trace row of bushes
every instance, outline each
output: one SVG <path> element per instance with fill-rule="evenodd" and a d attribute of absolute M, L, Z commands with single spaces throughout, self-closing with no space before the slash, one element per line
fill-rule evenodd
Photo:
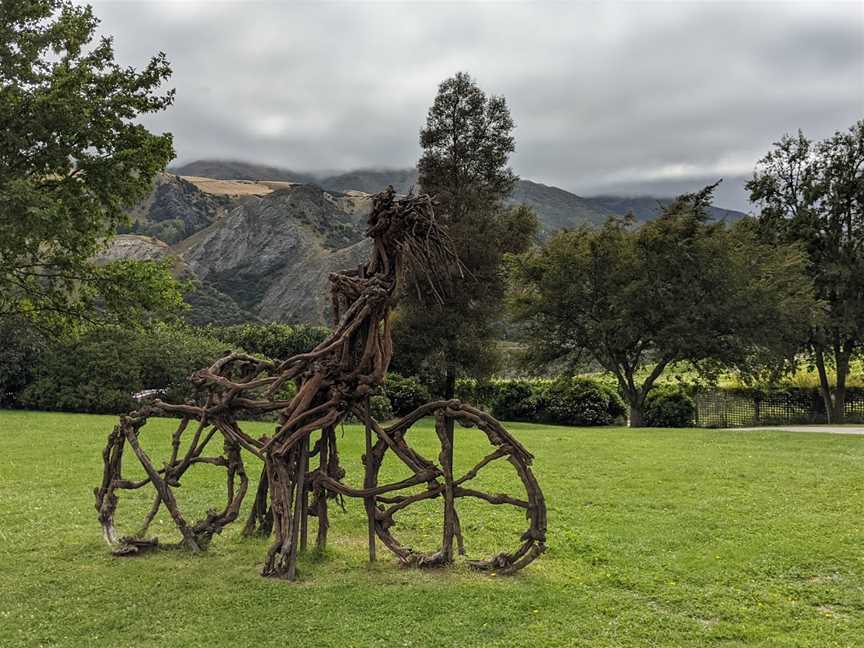
<path fill-rule="evenodd" d="M 193 372 L 208 365 L 229 350 L 240 350 L 270 358 L 284 358 L 311 350 L 330 333 L 325 327 L 276 324 L 194 327 L 160 323 L 141 329 L 111 327 L 89 330 L 61 339 L 47 341 L 29 333 L 25 327 L 1 327 L 0 332 L 5 343 L 0 349 L 0 407 L 97 413 L 120 413 L 132 410 L 137 406 L 132 394 L 151 389 L 164 390 L 166 399 L 178 402 L 194 399 L 196 395 L 188 379 Z M 373 397 L 370 405 L 374 418 L 384 420 L 409 413 L 432 398 L 428 389 L 416 380 L 391 374 L 387 378 L 386 393 Z M 290 392 L 294 385 L 285 387 Z"/>
<path fill-rule="evenodd" d="M 480 404 L 490 411 L 497 419 L 580 426 L 598 426 L 626 422 L 627 407 L 614 387 L 606 380 L 581 377 L 562 377 L 555 380 L 514 380 L 481 382 L 470 380 L 457 382 L 457 397 Z M 685 427 L 693 423 L 695 408 L 693 399 L 677 387 L 656 387 L 647 397 L 643 412 L 645 425 L 655 427 Z"/>
<path fill-rule="evenodd" d="M 609 425 L 624 418 L 626 414 L 624 402 L 615 390 L 602 382 L 586 378 L 575 377 L 546 381 L 515 380 L 482 382 L 470 380 L 457 382 L 457 398 L 481 405 L 487 409 L 497 418 L 504 420 L 550 423 L 583 426 Z"/>
<path fill-rule="evenodd" d="M 240 350 L 268 357 L 281 358 L 309 350 L 328 334 L 323 327 L 293 326 L 275 324 L 196 328 L 180 325 L 158 323 L 143 329 L 111 327 L 83 331 L 76 335 L 50 341 L 40 340 L 21 327 L 2 330 L 5 344 L 0 352 L 0 406 L 97 413 L 118 413 L 135 408 L 134 393 L 149 389 L 164 390 L 168 399 L 181 402 L 194 398 L 195 394 L 188 379 L 194 371 L 209 365 L 228 350 Z"/>
<path fill-rule="evenodd" d="M 31 377 L 18 393 L 11 395 L 19 406 L 33 409 L 104 413 L 114 413 L 131 410 L 135 403 L 131 394 L 150 388 L 164 389 L 172 400 L 186 400 L 192 396 L 187 378 L 196 370 L 209 364 L 225 350 L 224 345 L 216 340 L 164 325 L 157 325 L 145 331 L 111 328 L 89 331 L 77 337 L 50 342 L 34 360 Z"/>
<path fill-rule="evenodd" d="M 187 377 L 229 350 L 241 350 L 271 358 L 284 358 L 310 350 L 324 339 L 329 332 L 325 327 L 293 326 L 278 324 L 194 327 L 161 323 L 142 329 L 106 328 L 87 331 L 65 339 L 41 343 L 23 328 L 1 331 L 6 343 L 0 351 L 0 406 L 97 413 L 120 413 L 135 408 L 134 393 L 149 389 L 163 389 L 170 400 L 183 401 L 196 397 Z M 626 406 L 613 386 L 601 380 L 578 377 L 553 380 L 501 380 L 489 381 L 459 380 L 456 397 L 480 406 L 502 420 L 585 426 L 607 425 L 626 420 Z M 419 380 L 390 373 L 382 394 L 374 397 L 370 404 L 373 416 L 380 420 L 406 415 L 434 397 Z M 648 425 L 670 426 L 691 424 L 693 416 L 693 401 L 680 391 L 654 390 L 645 406 L 645 420 Z"/>

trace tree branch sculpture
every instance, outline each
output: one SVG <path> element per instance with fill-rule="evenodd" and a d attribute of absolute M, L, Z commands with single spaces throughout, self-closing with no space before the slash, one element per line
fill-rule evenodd
<path fill-rule="evenodd" d="M 358 269 L 330 275 L 335 326 L 331 335 L 313 350 L 277 363 L 238 353 L 228 354 L 190 378 L 203 395 L 199 403 L 174 404 L 155 399 L 123 417 L 109 435 L 103 454 L 104 470 L 101 484 L 94 491 L 104 537 L 118 555 L 133 555 L 159 546 L 157 539 L 145 537 L 161 506 L 165 506 L 182 537 L 181 544 L 193 552 L 205 551 L 214 535 L 238 518 L 249 484 L 243 460 L 244 450 L 265 463 L 243 533 L 273 536 L 262 569 L 263 575 L 295 579 L 298 552 L 306 549 L 309 517 L 317 518 L 316 549 L 325 549 L 329 525 L 328 502 L 338 497 L 362 498 L 367 516 L 369 557 L 374 561 L 378 539 L 405 565 L 440 566 L 454 561 L 454 552 L 466 553 L 457 504 L 465 498 L 524 511 L 528 527 L 513 550 L 470 562 L 472 566 L 502 574 L 512 573 L 534 560 L 545 549 L 546 511 L 543 495 L 530 468 L 532 455 L 491 416 L 458 400 L 433 401 L 385 427 L 369 415 L 369 398 L 382 384 L 393 353 L 389 316 L 407 267 L 423 282 L 415 287 L 435 299 L 441 296 L 448 274 L 461 267 L 447 236 L 435 218 L 431 199 L 425 195 L 397 198 L 392 188 L 375 196 L 366 234 L 374 241 L 370 260 Z M 219 465 L 227 471 L 227 496 L 224 510 L 211 510 L 204 518 L 191 524 L 181 512 L 173 493 L 188 470 L 195 464 Z M 443 530 L 440 550 L 424 553 L 406 547 L 396 538 L 397 514 L 416 504 L 439 498 L 443 501 Z M 342 481 L 346 473 L 340 464 L 335 429 L 351 413 L 364 424 L 366 433 L 363 488 L 353 488 Z M 156 490 L 141 529 L 122 538 L 114 526 L 119 492 L 149 486 Z M 179 416 L 168 461 L 159 469 L 141 447 L 142 428 L 152 416 Z M 464 474 L 457 475 L 453 466 L 454 423 L 482 430 L 492 450 Z M 525 491 L 522 495 L 492 494 L 468 486 L 487 466 L 504 458 L 510 464 Z M 423 417 L 433 417 L 440 450 L 435 462 L 411 448 L 406 437 L 412 426 Z M 240 429 L 240 419 L 279 411 L 275 434 L 255 439 Z M 410 476 L 394 483 L 381 483 L 380 469 L 388 452 L 407 468 Z M 133 481 L 122 477 L 123 456 L 128 445 L 143 467 L 146 477 Z M 221 434 L 223 454 L 207 455 L 204 451 Z M 291 399 L 280 396 L 289 380 L 298 387 Z"/>

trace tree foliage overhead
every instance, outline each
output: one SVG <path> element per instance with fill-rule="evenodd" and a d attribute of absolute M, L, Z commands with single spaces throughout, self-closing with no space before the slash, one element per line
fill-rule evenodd
<path fill-rule="evenodd" d="M 0 317 L 22 316 L 55 324 L 82 319 L 126 315 L 181 303 L 179 295 L 165 265 L 124 262 L 96 265 L 92 260 L 125 217 L 124 210 L 146 197 L 154 177 L 173 156 L 171 134 L 154 135 L 136 121 L 139 116 L 164 109 L 173 101 L 173 90 L 159 95 L 158 88 L 171 72 L 163 53 L 156 56 L 140 71 L 116 64 L 110 37 L 94 40 L 98 22 L 89 7 L 76 6 L 68 0 L 20 0 L 0 3 L 0 249 Z"/>
<path fill-rule="evenodd" d="M 823 141 L 814 143 L 800 132 L 795 136 L 784 136 L 759 163 L 752 179 L 747 185 L 752 200 L 761 206 L 759 222 L 761 236 L 770 243 L 799 242 L 806 250 L 810 261 L 809 270 L 818 297 L 825 305 L 825 315 L 803 340 L 802 347 L 810 353 L 819 373 L 822 393 L 831 422 L 843 419 L 847 379 L 851 359 L 861 352 L 864 341 L 864 119 L 845 132 L 838 132 Z M 831 365 L 836 371 L 836 383 L 832 388 L 828 374 Z"/>
<path fill-rule="evenodd" d="M 501 319 L 505 283 L 501 269 L 504 254 L 524 251 L 536 236 L 537 220 L 532 211 L 524 206 L 505 208 L 503 203 L 518 179 L 507 165 L 510 153 L 514 150 L 513 122 L 503 97 L 487 96 L 468 74 L 461 72 L 441 83 L 419 139 L 424 152 L 418 163 L 419 182 L 423 190 L 435 196 L 437 213 L 447 226 L 456 251 L 465 267 L 464 276 L 454 281 L 443 303 L 433 303 L 409 292 L 396 315 L 395 330 L 397 369 L 406 373 L 423 372 L 432 379 L 440 382 L 446 395 L 452 396 L 456 375 L 485 375 L 495 367 L 497 356 L 493 341 L 496 323 Z"/>
<path fill-rule="evenodd" d="M 793 247 L 760 245 L 747 227 L 729 229 L 722 223 L 709 222 L 708 213 L 713 186 L 696 193 L 681 196 L 656 219 L 637 228 L 630 219 L 610 219 L 603 228 L 559 232 L 544 247 L 514 259 L 512 303 L 518 320 L 524 322 L 535 357 L 546 360 L 590 358 L 614 375 L 631 411 L 631 425 L 641 425 L 644 400 L 669 364 L 685 361 L 696 363 L 711 360 L 740 364 L 766 348 L 781 349 L 799 322 L 807 323 L 812 307 L 811 289 L 804 273 L 805 256 Z"/>

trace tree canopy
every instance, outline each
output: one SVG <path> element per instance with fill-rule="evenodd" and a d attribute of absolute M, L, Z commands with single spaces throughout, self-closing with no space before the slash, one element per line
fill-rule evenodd
<path fill-rule="evenodd" d="M 792 246 L 770 246 L 758 243 L 749 227 L 728 228 L 722 223 L 709 221 L 708 212 L 713 187 L 680 197 L 656 219 L 637 228 L 632 219 L 612 218 L 602 228 L 562 231 L 551 238 L 544 247 L 514 258 L 511 266 L 513 282 L 511 301 L 517 320 L 522 322 L 536 359 L 590 359 L 614 375 L 631 412 L 631 425 L 640 426 L 646 397 L 669 365 L 681 361 L 697 364 L 709 360 L 741 364 L 761 349 L 780 348 L 791 330 L 808 321 L 813 304 L 803 254 Z"/>
<path fill-rule="evenodd" d="M 537 227 L 536 215 L 525 206 L 505 208 L 503 202 L 518 179 L 506 164 L 515 144 L 512 136 L 513 122 L 503 97 L 487 96 L 468 74 L 461 72 L 441 83 L 419 139 L 424 152 L 418 163 L 419 182 L 423 190 L 435 196 L 438 216 L 446 223 L 456 251 L 465 267 L 464 277 L 455 278 L 442 304 L 408 292 L 396 316 L 395 327 L 397 369 L 405 373 L 423 373 L 441 383 L 445 395 L 452 397 L 457 374 L 484 375 L 496 367 L 495 327 L 501 318 L 505 283 L 501 270 L 504 253 L 524 251 L 535 238 Z"/>
<path fill-rule="evenodd" d="M 128 261 L 100 264 L 93 260 L 125 217 L 125 210 L 146 197 L 154 177 L 173 156 L 171 134 L 154 135 L 138 122 L 139 116 L 163 110 L 173 102 L 173 90 L 160 94 L 158 89 L 171 73 L 164 54 L 156 54 L 141 71 L 115 63 L 111 38 L 103 37 L 94 42 L 98 22 L 90 7 L 77 6 L 68 0 L 23 0 L 0 3 L 0 238 L 0 318 L 23 317 L 54 329 L 72 321 L 136 317 L 145 311 L 178 307 L 182 299 L 166 265 Z"/>
<path fill-rule="evenodd" d="M 804 246 L 810 261 L 808 268 L 817 296 L 824 304 L 824 314 L 801 340 L 802 349 L 809 353 L 819 373 L 821 390 L 830 421 L 838 422 L 843 420 L 847 380 L 851 359 L 861 354 L 864 343 L 864 119 L 845 132 L 838 132 L 823 141 L 814 143 L 800 132 L 795 136 L 784 136 L 759 163 L 752 179 L 748 184 L 751 200 L 760 205 L 759 228 L 762 239 L 769 243 L 797 242 Z M 836 372 L 836 384 L 832 386 L 827 372 L 832 366 Z"/>

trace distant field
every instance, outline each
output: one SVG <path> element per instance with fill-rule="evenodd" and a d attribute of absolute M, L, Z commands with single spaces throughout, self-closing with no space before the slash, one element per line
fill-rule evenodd
<path fill-rule="evenodd" d="M 214 540 L 209 552 L 196 558 L 182 551 L 166 551 L 134 559 L 112 559 L 100 536 L 91 494 L 101 475 L 101 449 L 114 417 L 0 411 L 0 646 L 335 646 L 705 646 L 862 646 L 864 634 L 864 437 L 814 434 L 672 430 L 583 429 L 517 424 L 508 427 L 536 454 L 535 468 L 549 505 L 549 551 L 515 578 L 474 574 L 464 567 L 435 571 L 401 570 L 381 546 L 379 563 L 367 565 L 362 507 L 351 501 L 345 514 L 334 507 L 330 546 L 325 557 L 306 556 L 300 561 L 301 581 L 293 584 L 257 576 L 267 541 L 242 539 L 239 523 Z M 195 468 L 177 495 L 192 517 L 223 500 L 221 473 L 209 466 Z M 350 479 L 358 477 L 361 433 L 347 425 L 340 446 Z M 478 507 L 471 529 L 489 539 L 511 522 Z M 145 445 L 165 447 L 172 422 L 159 420 L 146 430 Z M 482 452 L 476 432 L 457 435 L 457 460 Z M 420 536 L 438 531 L 432 521 L 414 520 L 410 532 Z M 418 445 L 430 447 L 432 431 L 426 426 L 412 432 Z M 170 526 L 164 513 L 155 525 L 158 536 L 170 540 Z M 270 429 L 270 424 L 249 425 L 256 435 Z"/>

